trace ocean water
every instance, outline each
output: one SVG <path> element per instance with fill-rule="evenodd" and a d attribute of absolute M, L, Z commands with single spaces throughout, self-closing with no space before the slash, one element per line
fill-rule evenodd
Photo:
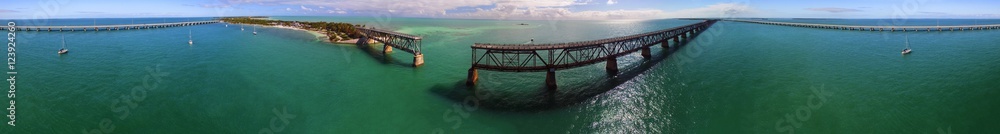
<path fill-rule="evenodd" d="M 117 133 L 354 133 L 758 133 L 938 133 L 997 133 L 1000 87 L 1000 43 L 1000 31 L 926 32 L 870 32 L 790 27 L 721 21 L 680 48 L 664 49 L 654 46 L 652 59 L 644 59 L 637 53 L 618 58 L 621 75 L 608 76 L 602 63 L 556 72 L 560 88 L 555 92 L 544 91 L 544 73 L 517 73 L 480 70 L 480 82 L 475 88 L 463 86 L 471 61 L 470 46 L 474 43 L 524 43 L 533 38 L 536 43 L 583 41 L 648 32 L 699 22 L 695 20 L 596 21 L 541 20 L 537 21 L 433 19 L 380 17 L 272 17 L 281 20 L 349 22 L 423 36 L 424 67 L 410 67 L 413 54 L 397 51 L 387 56 L 380 56 L 377 47 L 325 43 L 306 32 L 276 28 L 257 28 L 259 35 L 250 34 L 251 27 L 242 32 L 238 25 L 212 24 L 181 27 L 106 32 L 18 32 L 17 127 L 0 127 L 4 133 L 79 133 L 94 130 Z M 48 25 L 87 25 L 96 21 L 108 24 L 129 24 L 132 19 L 68 19 L 49 21 Z M 144 18 L 142 22 L 199 20 L 209 18 Z M 949 24 L 975 24 L 985 20 L 940 20 Z M 899 55 L 906 39 L 914 51 L 911 55 Z M 70 53 L 57 56 L 62 36 Z M 821 21 L 865 25 L 868 21 Z M 194 44 L 189 46 L 185 40 L 190 29 Z M 915 25 L 937 20 L 911 20 Z"/>

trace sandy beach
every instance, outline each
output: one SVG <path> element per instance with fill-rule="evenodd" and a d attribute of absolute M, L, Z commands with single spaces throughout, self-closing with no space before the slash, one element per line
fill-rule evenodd
<path fill-rule="evenodd" d="M 317 40 L 320 40 L 324 42 L 328 42 L 338 44 L 355 44 L 360 39 L 352 39 L 333 42 L 331 42 L 328 38 L 328 36 L 323 33 L 316 31 L 299 28 L 289 26 L 285 26 L 277 25 L 273 26 L 254 24 L 242 24 L 245 25 L 251 25 L 255 26 L 268 27 L 279 28 L 295 30 L 304 31 L 313 35 L 314 35 Z M 374 43 L 378 43 L 380 42 L 374 41 L 371 42 Z M 232 24 L 239 24 L 237 23 L 229 23 Z"/>

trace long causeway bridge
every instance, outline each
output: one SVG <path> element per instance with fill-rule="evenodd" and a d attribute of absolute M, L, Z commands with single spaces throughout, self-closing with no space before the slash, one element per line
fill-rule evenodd
<path fill-rule="evenodd" d="M 141 24 L 133 24 L 111 25 L 100 25 L 78 26 L 16 26 L 14 30 L 21 31 L 46 31 L 50 32 L 54 31 L 58 32 L 67 31 L 113 31 L 123 30 L 142 29 L 164 28 L 171 27 L 198 25 L 205 24 L 218 23 L 218 21 L 194 21 L 190 22 L 183 22 L 163 23 Z M 0 29 L 1 30 L 8 30 L 8 27 L 4 27 Z"/>
<path fill-rule="evenodd" d="M 1000 24 L 982 25 L 970 25 L 948 26 L 867 26 L 845 25 L 823 24 L 801 23 L 785 22 L 763 21 L 754 20 L 738 19 L 726 19 L 726 21 L 744 22 L 761 24 L 774 25 L 788 26 L 801 27 L 816 28 L 829 29 L 848 30 L 867 31 L 887 31 L 891 32 L 900 31 L 904 32 L 909 31 L 955 31 L 978 30 L 985 30 L 1000 29 Z"/>
<path fill-rule="evenodd" d="M 370 41 L 368 40 L 374 40 L 383 43 L 383 55 L 387 54 L 392 51 L 394 47 L 406 52 L 414 54 L 413 65 L 414 67 L 418 67 L 424 64 L 423 58 L 423 54 L 421 52 L 421 37 L 392 31 L 379 29 L 360 27 L 355 27 L 355 29 L 363 36 L 358 40 L 357 44 L 362 45 L 367 45 Z"/>
<path fill-rule="evenodd" d="M 650 58 L 650 47 L 660 43 L 662 47 L 670 47 L 668 43 L 671 39 L 675 42 L 675 46 L 679 47 L 680 39 L 688 40 L 688 36 L 695 36 L 713 24 L 718 20 L 706 20 L 698 23 L 661 30 L 633 35 L 589 41 L 564 43 L 544 44 L 495 44 L 477 43 L 472 46 L 472 65 L 468 72 L 467 85 L 474 85 L 478 80 L 478 69 L 506 72 L 547 72 L 546 79 L 546 87 L 553 90 L 557 88 L 555 76 L 555 70 L 569 69 L 603 62 L 607 62 L 605 68 L 609 73 L 616 74 L 618 70 L 616 58 L 641 50 L 641 55 L 646 58 Z"/>

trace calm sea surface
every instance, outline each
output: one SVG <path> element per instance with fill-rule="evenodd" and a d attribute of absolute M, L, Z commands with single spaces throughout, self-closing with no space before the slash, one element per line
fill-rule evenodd
<path fill-rule="evenodd" d="M 242 32 L 239 25 L 213 24 L 171 28 L 100 32 L 17 32 L 17 127 L 0 127 L 3 133 L 76 133 L 98 130 L 103 126 L 114 125 L 113 133 L 257 133 L 263 131 L 286 133 L 707 133 L 918 133 L 994 133 L 1000 131 L 1000 47 L 1000 30 L 952 32 L 865 32 L 779 26 L 732 22 L 719 22 L 681 48 L 668 50 L 653 46 L 653 59 L 644 59 L 637 53 L 618 58 L 621 75 L 608 76 L 602 63 L 557 72 L 559 89 L 555 94 L 544 91 L 544 73 L 517 73 L 480 70 L 480 83 L 473 89 L 463 86 L 471 60 L 470 46 L 475 43 L 524 43 L 533 38 L 536 43 L 553 43 L 591 40 L 649 32 L 699 22 L 695 20 L 603 21 L 546 21 L 475 20 L 360 17 L 272 17 L 281 20 L 350 22 L 422 36 L 426 65 L 416 68 L 410 67 L 413 54 L 397 51 L 386 57 L 371 54 L 379 50 L 355 45 L 325 43 L 307 32 L 277 28 L 257 28 L 259 35 L 253 36 L 249 25 Z M 172 22 L 206 20 L 211 18 L 88 19 L 15 20 L 20 25 L 92 25 Z M 908 20 L 904 25 L 966 24 L 1000 23 L 1000 20 L 925 20 Z M 796 22 L 865 25 L 878 25 L 878 20 L 786 20 Z M 914 53 L 904 56 L 899 54 L 907 38 Z M 63 36 L 70 53 L 57 56 Z M 186 44 L 189 29 L 195 44 Z"/>

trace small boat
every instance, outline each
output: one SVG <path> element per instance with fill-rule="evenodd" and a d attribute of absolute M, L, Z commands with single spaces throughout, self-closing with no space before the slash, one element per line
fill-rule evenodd
<path fill-rule="evenodd" d="M 257 27 L 252 27 L 254 28 L 253 31 L 253 35 L 257 35 L 257 33 L 255 29 Z"/>
<path fill-rule="evenodd" d="M 62 42 L 62 47 L 58 52 L 59 55 L 68 53 L 68 49 L 65 49 L 65 41 L 64 36 Z"/>
<path fill-rule="evenodd" d="M 243 27 L 243 25 L 241 25 L 241 31 L 245 31 Z"/>
<path fill-rule="evenodd" d="M 521 24 L 517 24 L 520 25 L 530 25 L 525 23 L 519 23 Z"/>
<path fill-rule="evenodd" d="M 908 38 L 907 36 L 905 40 L 906 48 L 902 50 L 901 54 L 905 55 L 911 53 L 912 51 L 909 47 L 908 42 Z"/>

